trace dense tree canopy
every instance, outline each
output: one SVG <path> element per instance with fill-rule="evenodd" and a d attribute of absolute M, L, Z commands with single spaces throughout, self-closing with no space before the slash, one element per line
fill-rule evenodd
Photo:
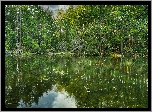
<path fill-rule="evenodd" d="M 75 8 L 71 5 L 66 11 L 62 10 L 58 10 L 57 18 L 52 18 L 52 12 L 48 10 L 43 10 L 42 6 L 32 5 L 6 5 L 5 8 L 5 50 L 11 52 L 17 49 L 16 43 L 19 43 L 19 45 L 23 50 L 24 53 L 30 52 L 31 53 L 62 52 L 71 52 L 76 54 L 80 56 L 85 55 L 98 55 L 107 56 L 111 54 L 112 52 L 122 54 L 126 56 L 131 56 L 135 54 L 135 53 L 142 56 L 148 53 L 148 5 L 79 5 Z"/>
<path fill-rule="evenodd" d="M 148 108 L 148 59 L 142 57 L 147 57 L 148 51 L 148 5 L 79 5 L 75 8 L 72 4 L 67 10 L 59 9 L 57 11 L 57 17 L 52 17 L 53 13 L 50 10 L 38 5 L 5 5 L 5 82 L 5 103 L 6 108 L 16 108 L 23 103 L 26 106 L 32 107 L 33 102 L 38 105 L 40 97 L 43 97 L 43 93 L 50 91 L 56 86 L 56 92 L 62 92 L 64 89 L 70 97 L 74 96 L 76 100 L 76 106 L 79 108 Z M 50 104 L 51 98 L 46 99 Z M 46 102 L 41 102 L 46 106 Z"/>

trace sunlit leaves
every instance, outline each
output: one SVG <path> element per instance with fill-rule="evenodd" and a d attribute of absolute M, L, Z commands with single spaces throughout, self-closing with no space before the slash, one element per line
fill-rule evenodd
<path fill-rule="evenodd" d="M 79 5 L 75 8 L 71 5 L 66 11 L 62 10 L 57 10 L 57 18 L 53 19 L 48 11 L 44 11 L 40 6 L 32 5 L 24 5 L 20 6 L 14 5 L 9 5 L 5 7 L 6 9 L 6 19 L 5 17 L 6 29 L 11 32 L 5 35 L 8 37 L 11 36 L 16 40 L 15 34 L 15 28 L 17 23 L 17 14 L 20 14 L 22 18 L 21 20 L 22 24 L 22 39 L 23 43 L 29 43 L 24 41 L 26 41 L 26 37 L 29 36 L 33 39 L 34 43 L 40 44 L 42 40 L 47 49 L 51 46 L 56 48 L 56 46 L 60 46 L 61 41 L 65 41 L 67 42 L 65 46 L 69 49 L 73 49 L 78 46 L 72 46 L 72 40 L 77 39 L 84 39 L 85 43 L 83 43 L 83 50 L 88 52 L 90 47 L 90 55 L 92 51 L 91 49 L 97 49 L 94 51 L 99 52 L 109 50 L 111 51 L 110 46 L 115 48 L 115 45 L 120 46 L 121 42 L 125 42 L 127 36 L 130 35 L 132 36 L 135 43 L 137 38 L 143 38 L 139 42 L 147 40 L 148 24 L 148 18 L 146 7 L 148 6 L 142 5 Z M 132 48 L 136 47 L 135 44 L 132 44 Z M 20 7 L 22 12 L 20 13 Z M 14 31 L 10 31 L 10 30 L 14 30 Z M 15 44 L 15 41 L 11 41 L 14 42 Z M 59 50 L 62 51 L 62 49 Z M 28 46 L 27 47 L 28 50 Z"/>

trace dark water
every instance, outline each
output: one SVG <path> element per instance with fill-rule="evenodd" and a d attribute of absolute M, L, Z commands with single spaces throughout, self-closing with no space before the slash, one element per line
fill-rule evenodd
<path fill-rule="evenodd" d="M 7 108 L 141 108 L 148 108 L 148 59 L 144 58 L 139 58 L 135 59 L 129 58 L 115 59 L 111 58 L 89 57 L 63 57 L 59 56 L 53 57 L 44 56 L 38 55 L 40 56 L 22 57 L 9 57 L 9 56 L 5 58 L 5 104 Z"/>

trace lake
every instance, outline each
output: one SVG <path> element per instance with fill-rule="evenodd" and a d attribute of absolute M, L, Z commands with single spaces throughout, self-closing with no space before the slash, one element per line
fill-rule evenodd
<path fill-rule="evenodd" d="M 6 108 L 148 108 L 148 58 L 138 58 L 137 59 L 131 58 L 119 58 L 115 59 L 110 57 L 72 57 L 56 56 L 38 55 L 26 57 L 5 56 L 5 102 Z"/>

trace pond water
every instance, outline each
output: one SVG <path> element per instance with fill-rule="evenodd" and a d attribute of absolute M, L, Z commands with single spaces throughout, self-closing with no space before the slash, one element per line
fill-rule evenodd
<path fill-rule="evenodd" d="M 9 56 L 5 57 L 5 102 L 6 108 L 147 108 L 148 106 L 148 58 L 139 58 L 135 59 L 131 58 L 122 58 L 116 59 L 108 57 L 66 57 L 56 56 L 36 55 L 38 56 L 24 57 L 17 57 Z"/>

